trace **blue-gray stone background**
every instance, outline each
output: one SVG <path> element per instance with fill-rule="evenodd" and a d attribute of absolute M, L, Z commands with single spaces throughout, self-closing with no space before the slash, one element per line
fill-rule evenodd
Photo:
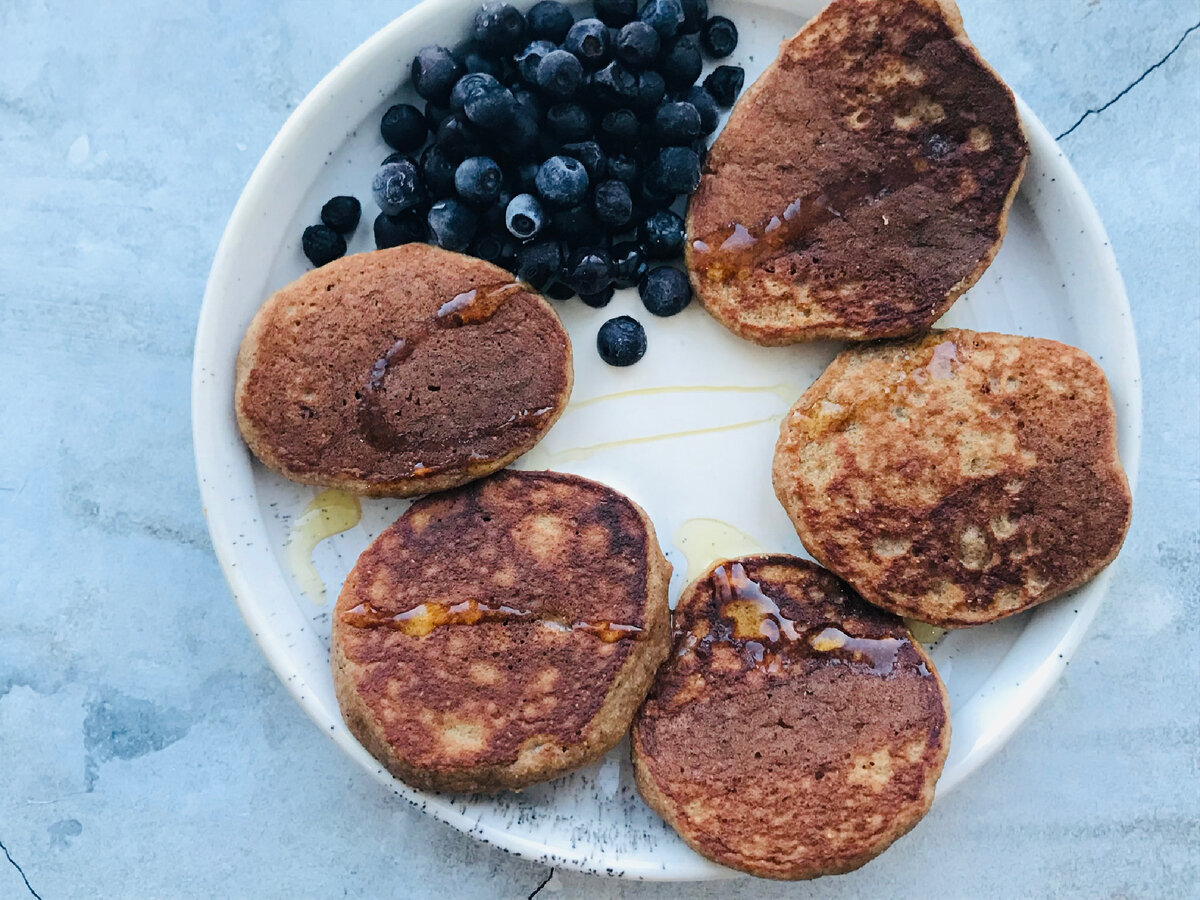
<path fill-rule="evenodd" d="M 410 4 L 406 2 L 0 0 L 0 844 L 0 898 L 417 897 L 617 897 L 1180 897 L 1200 895 L 1200 679 L 1198 575 L 1200 350 L 1200 4 L 1192 0 L 960 0 L 968 30 L 985 55 L 1058 135 L 1099 209 L 1124 272 L 1139 338 L 1145 388 L 1145 438 L 1135 517 L 1108 599 L 1092 631 L 1047 701 L 1002 752 L 883 857 L 855 874 L 805 886 L 743 881 L 686 887 L 608 882 L 512 858 L 424 817 L 390 795 L 319 734 L 273 676 L 240 619 L 211 551 L 197 496 L 189 426 L 189 386 L 193 333 L 208 267 L 228 215 L 259 156 L 300 98 L 346 53 Z"/>

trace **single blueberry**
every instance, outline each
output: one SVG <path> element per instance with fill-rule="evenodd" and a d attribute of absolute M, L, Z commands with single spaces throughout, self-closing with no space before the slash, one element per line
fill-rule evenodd
<path fill-rule="evenodd" d="M 541 60 L 547 55 L 557 49 L 557 45 L 542 38 L 531 42 L 519 53 L 514 58 L 520 75 L 525 81 L 532 84 L 536 83 L 536 73 Z"/>
<path fill-rule="evenodd" d="M 589 184 L 596 184 L 604 178 L 607 172 L 607 156 L 596 141 L 584 141 L 564 144 L 561 149 L 562 154 L 575 159 L 583 164 L 588 176 Z"/>
<path fill-rule="evenodd" d="M 684 242 L 684 224 L 679 216 L 669 210 L 654 211 L 639 224 L 638 236 L 644 250 L 646 258 L 667 260 L 676 258 L 681 254 Z"/>
<path fill-rule="evenodd" d="M 631 106 L 637 112 L 647 113 L 657 108 L 664 98 L 666 93 L 666 85 L 662 75 L 653 70 L 647 70 L 639 73 L 638 89 L 636 97 Z"/>
<path fill-rule="evenodd" d="M 456 164 L 439 146 L 433 144 L 426 148 L 421 157 L 421 169 L 424 181 L 428 192 L 433 198 L 438 199 L 453 195 L 455 191 L 454 179 Z"/>
<path fill-rule="evenodd" d="M 597 333 L 597 350 L 602 359 L 609 365 L 621 367 L 634 364 L 644 356 L 647 346 L 646 334 L 642 325 L 631 316 L 619 316 L 605 322 Z"/>
<path fill-rule="evenodd" d="M 458 196 L 464 201 L 476 207 L 485 207 L 495 202 L 499 196 L 503 180 L 503 176 L 499 166 L 493 159 L 483 156 L 475 156 L 466 158 L 457 168 L 455 174 L 455 186 Z"/>
<path fill-rule="evenodd" d="M 380 131 L 385 143 L 397 151 L 410 152 L 420 149 L 424 143 L 427 133 L 427 123 L 422 113 L 416 107 L 409 104 L 397 104 L 387 110 L 381 120 Z"/>
<path fill-rule="evenodd" d="M 638 292 L 645 308 L 654 315 L 663 317 L 675 315 L 684 309 L 692 299 L 692 289 L 687 276 L 683 271 L 669 266 L 663 266 L 654 269 L 644 275 L 638 283 Z"/>
<path fill-rule="evenodd" d="M 608 30 L 598 18 L 581 19 L 573 24 L 563 43 L 563 48 L 577 57 L 586 69 L 598 69 L 610 59 L 610 40 Z"/>
<path fill-rule="evenodd" d="M 623 241 L 614 244 L 611 249 L 610 254 L 613 269 L 614 283 L 621 288 L 627 288 L 638 284 L 647 270 L 647 264 L 641 246 L 635 241 Z"/>
<path fill-rule="evenodd" d="M 566 208 L 580 203 L 586 195 L 589 183 L 587 171 L 580 161 L 570 156 L 556 155 L 543 162 L 536 177 L 536 185 L 538 193 L 543 200 L 553 208 Z"/>
<path fill-rule="evenodd" d="M 586 305 L 592 308 L 602 308 L 608 305 L 615 293 L 615 288 L 611 283 L 608 287 L 597 293 L 591 294 L 580 294 L 580 300 Z"/>
<path fill-rule="evenodd" d="M 593 121 L 591 115 L 581 104 L 573 102 L 556 103 L 547 110 L 546 119 L 546 128 L 560 141 L 570 142 L 583 140 L 591 134 L 593 129 Z"/>
<path fill-rule="evenodd" d="M 714 98 L 701 86 L 695 85 L 682 95 L 681 99 L 693 105 L 699 114 L 701 126 L 701 134 L 705 136 L 712 134 L 717 128 L 719 120 L 719 111 Z"/>
<path fill-rule="evenodd" d="M 628 186 L 636 183 L 639 172 L 639 168 L 636 160 L 630 156 L 619 154 L 609 156 L 607 168 L 609 177 L 624 181 Z"/>
<path fill-rule="evenodd" d="M 669 146 L 661 149 L 647 171 L 646 185 L 649 190 L 657 193 L 674 195 L 690 193 L 698 186 L 700 178 L 700 161 L 697 153 L 689 147 Z"/>
<path fill-rule="evenodd" d="M 569 99 L 578 89 L 583 79 L 583 68 L 579 60 L 572 54 L 564 50 L 555 50 L 542 59 L 536 73 L 536 83 L 538 88 L 549 97 L 560 99 Z"/>
<path fill-rule="evenodd" d="M 508 232 L 521 241 L 529 240 L 537 236 L 544 224 L 544 214 L 540 203 L 536 197 L 528 193 L 521 193 L 511 199 L 507 206 L 505 216 L 505 224 Z"/>
<path fill-rule="evenodd" d="M 478 224 L 478 215 L 472 208 L 455 198 L 447 198 L 434 203 L 428 213 L 427 220 L 432 239 L 436 245 L 449 250 L 461 252 L 468 247 L 475 234 Z"/>
<path fill-rule="evenodd" d="M 483 232 L 477 234 L 470 243 L 467 250 L 468 254 L 475 257 L 498 265 L 505 250 L 505 242 L 502 237 L 492 232 Z"/>
<path fill-rule="evenodd" d="M 718 59 L 727 57 L 733 53 L 737 46 L 738 40 L 738 32 L 736 26 L 730 19 L 720 16 L 715 16 L 706 22 L 701 32 L 701 44 L 705 52 L 710 56 Z"/>
<path fill-rule="evenodd" d="M 594 214 L 591 203 L 586 201 L 569 208 L 553 212 L 550 218 L 550 224 L 556 236 L 575 245 L 585 243 L 592 244 L 602 242 L 604 238 L 604 228 Z"/>
<path fill-rule="evenodd" d="M 504 87 L 494 75 L 484 72 L 468 72 L 455 83 L 449 97 L 449 105 L 452 113 L 463 115 L 468 97 L 473 97 Z"/>
<path fill-rule="evenodd" d="M 456 164 L 468 156 L 473 155 L 482 149 L 479 133 L 463 116 L 453 115 L 442 122 L 435 137 L 435 142 L 445 156 Z"/>
<path fill-rule="evenodd" d="M 609 27 L 620 27 L 637 17 L 637 0 L 594 0 L 594 8 L 596 17 Z"/>
<path fill-rule="evenodd" d="M 407 156 L 399 160 L 383 165 L 377 170 L 372 183 L 372 193 L 381 211 L 389 215 L 395 215 L 413 208 L 425 200 L 426 196 L 423 178 L 417 164 Z"/>
<path fill-rule="evenodd" d="M 653 27 L 639 20 L 622 25 L 615 42 L 615 56 L 629 69 L 639 71 L 648 68 L 654 64 L 660 51 L 661 41 Z"/>
<path fill-rule="evenodd" d="M 302 235 L 302 248 L 305 255 L 313 265 L 319 267 L 343 256 L 347 249 L 345 238 L 336 231 L 324 224 L 306 227 Z"/>
<path fill-rule="evenodd" d="M 358 199 L 352 196 L 337 196 L 330 199 L 321 209 L 321 220 L 328 227 L 341 234 L 348 234 L 354 231 L 358 224 L 361 216 L 361 205 Z"/>
<path fill-rule="evenodd" d="M 555 281 L 548 284 L 544 290 L 545 295 L 557 301 L 565 301 L 576 295 L 575 292 L 571 287 L 560 281 Z"/>
<path fill-rule="evenodd" d="M 665 41 L 675 36 L 684 21 L 684 13 L 680 0 L 648 0 L 639 10 L 639 19 L 654 28 L 661 40 Z"/>
<path fill-rule="evenodd" d="M 604 224 L 614 228 L 627 225 L 633 216 L 633 204 L 628 185 L 619 180 L 611 179 L 598 183 L 594 191 L 593 202 L 597 217 Z"/>
<path fill-rule="evenodd" d="M 390 216 L 381 212 L 374 221 L 373 230 L 376 247 L 380 250 L 408 243 L 423 242 L 427 234 L 427 226 L 426 217 L 419 210 L 412 210 L 396 216 Z"/>
<path fill-rule="evenodd" d="M 513 5 L 495 0 L 486 0 L 475 13 L 472 30 L 472 36 L 480 45 L 496 53 L 505 53 L 510 54 L 518 50 L 525 42 L 526 23 L 523 15 Z"/>
<path fill-rule="evenodd" d="M 669 89 L 677 91 L 684 90 L 693 84 L 699 76 L 703 67 L 703 61 L 695 34 L 682 34 L 667 43 L 659 59 L 658 68 Z"/>
<path fill-rule="evenodd" d="M 655 114 L 655 135 L 659 144 L 666 146 L 676 145 L 680 146 L 687 145 L 700 136 L 702 129 L 701 117 L 695 106 L 685 101 L 661 103 Z"/>
<path fill-rule="evenodd" d="M 683 11 L 684 19 L 679 28 L 679 34 L 691 34 L 700 31 L 708 19 L 708 5 L 707 0 L 679 0 Z"/>
<path fill-rule="evenodd" d="M 599 104 L 609 107 L 620 107 L 629 105 L 636 100 L 638 89 L 638 76 L 619 62 L 612 61 L 593 74 L 590 80 L 591 95 Z"/>
<path fill-rule="evenodd" d="M 550 41 L 560 45 L 574 21 L 573 15 L 565 5 L 555 0 L 541 0 L 529 10 L 526 16 L 528 31 L 531 38 Z"/>
<path fill-rule="evenodd" d="M 610 152 L 631 152 L 638 142 L 640 129 L 638 120 L 635 114 L 629 109 L 619 109 L 605 114 L 601 122 L 598 137 L 602 147 Z"/>
<path fill-rule="evenodd" d="M 599 247 L 581 247 L 572 252 L 563 273 L 563 280 L 581 295 L 596 294 L 606 289 L 612 282 L 611 262 L 606 251 Z"/>
<path fill-rule="evenodd" d="M 745 73 L 741 67 L 736 66 L 720 65 L 706 77 L 703 84 L 706 90 L 711 94 L 718 105 L 727 108 L 732 106 L 744 83 Z"/>
<path fill-rule="evenodd" d="M 518 248 L 516 254 L 516 276 L 536 290 L 542 290 L 553 278 L 557 277 L 561 269 L 563 260 L 563 247 L 559 242 L 542 240 L 528 243 Z"/>
<path fill-rule="evenodd" d="M 495 131 L 510 127 L 519 109 L 516 99 L 509 89 L 495 81 L 484 86 L 482 90 L 469 94 L 464 101 L 464 114 L 471 123 L 488 130 Z"/>
<path fill-rule="evenodd" d="M 465 72 L 464 66 L 447 47 L 436 46 L 428 46 L 421 49 L 413 61 L 411 69 L 413 85 L 416 92 L 423 98 L 443 106 L 447 104 L 451 90 L 456 82 Z"/>
<path fill-rule="evenodd" d="M 677 195 L 670 193 L 666 193 L 655 190 L 648 186 L 648 176 L 644 174 L 633 186 L 635 197 L 636 206 L 646 214 L 653 211 L 669 208 L 674 202 Z"/>

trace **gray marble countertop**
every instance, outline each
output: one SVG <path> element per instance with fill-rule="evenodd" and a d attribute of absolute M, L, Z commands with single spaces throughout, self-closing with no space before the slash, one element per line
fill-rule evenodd
<path fill-rule="evenodd" d="M 503 854 L 424 817 L 387 793 L 315 729 L 272 674 L 239 617 L 209 546 L 194 476 L 189 423 L 190 348 L 206 274 L 227 217 L 258 157 L 297 102 L 337 61 L 409 3 L 174 3 L 0 2 L 0 523 L 0 899 L 19 898 L 593 897 L 1184 897 L 1200 893 L 1200 658 L 1195 641 L 1200 619 L 1200 358 L 1200 156 L 1200 5 L 1194 0 L 961 0 L 968 31 L 986 56 L 1060 138 L 1107 225 L 1131 298 L 1143 365 L 1146 432 L 1134 524 L 1098 622 L 1047 701 L 1003 750 L 883 857 L 853 875 L 802 885 L 740 881 L 687 886 L 618 883 L 550 869 Z"/>

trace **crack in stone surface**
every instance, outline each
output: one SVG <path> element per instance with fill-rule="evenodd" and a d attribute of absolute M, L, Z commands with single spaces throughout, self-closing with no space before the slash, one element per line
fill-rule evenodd
<path fill-rule="evenodd" d="M 7 860 L 16 870 L 20 876 L 30 894 L 38 900 L 42 900 L 41 895 L 34 890 L 20 865 L 15 861 L 2 841 L 0 841 L 0 849 L 4 854 Z"/>
<path fill-rule="evenodd" d="M 1183 44 L 1190 34 L 1200 29 L 1200 21 L 1185 30 L 1179 39 L 1167 54 L 1150 66 L 1137 78 L 1106 103 L 1097 108 L 1089 108 L 1066 130 L 1057 136 L 1055 140 L 1061 140 L 1073 132 L 1090 116 L 1098 115 L 1112 106 L 1121 99 L 1153 72 L 1167 62 Z"/>
<path fill-rule="evenodd" d="M 528 896 L 526 900 L 533 900 L 545 887 L 553 877 L 555 873 L 555 868 L 551 868 L 546 876 Z"/>

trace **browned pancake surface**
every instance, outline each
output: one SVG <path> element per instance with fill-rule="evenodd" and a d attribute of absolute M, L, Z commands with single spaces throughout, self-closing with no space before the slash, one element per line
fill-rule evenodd
<path fill-rule="evenodd" d="M 687 259 L 696 291 L 708 310 L 735 333 L 762 344 L 779 344 L 828 337 L 857 340 L 909 334 L 927 327 L 983 273 L 998 248 L 1028 152 L 1012 95 L 966 39 L 956 7 L 948 0 L 837 0 L 781 48 L 779 58 L 743 96 L 708 155 L 700 186 L 690 202 Z"/>
<path fill-rule="evenodd" d="M 333 664 L 339 701 L 351 730 L 395 775 L 420 787 L 463 791 L 516 788 L 589 762 L 610 748 L 626 730 L 669 641 L 666 587 L 670 572 L 648 521 L 636 504 L 604 485 L 556 472 L 503 472 L 468 487 L 419 501 L 367 548 L 350 574 L 335 606 L 333 633 Z"/>
<path fill-rule="evenodd" d="M 1086 353 L 1055 341 L 954 329 L 912 340 L 843 351 L 783 420 L 773 466 L 774 487 L 809 553 L 852 584 L 870 602 L 935 625 L 962 626 L 991 621 L 1052 598 L 1088 580 L 1116 556 L 1128 527 L 1132 498 L 1117 454 L 1115 413 L 1104 373 Z"/>
<path fill-rule="evenodd" d="M 698 852 L 719 863 L 764 877 L 798 879 L 847 871 L 866 862 L 911 828 L 928 809 L 950 740 L 946 694 L 929 661 L 898 618 L 867 605 L 831 573 L 798 558 L 780 555 L 749 557 L 721 562 L 686 588 L 674 613 L 674 646 L 634 724 L 633 745 L 637 783 L 644 798 Z"/>
<path fill-rule="evenodd" d="M 496 470 L 533 446 L 560 414 L 569 397 L 572 373 L 569 340 L 556 314 L 544 300 L 489 263 L 421 244 L 349 256 L 310 272 L 272 295 L 249 328 L 239 357 L 236 408 L 242 433 L 258 458 L 291 479 L 369 494 L 406 496 L 453 486 Z"/>

